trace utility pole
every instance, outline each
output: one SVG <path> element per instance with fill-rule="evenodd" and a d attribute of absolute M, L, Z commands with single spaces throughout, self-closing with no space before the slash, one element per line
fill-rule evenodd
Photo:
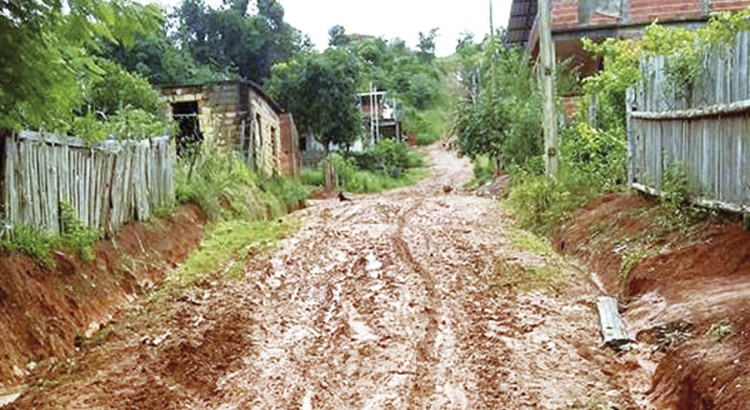
<path fill-rule="evenodd" d="M 490 35 L 493 36 L 494 36 L 494 29 L 493 2 L 494 1 L 490 0 L 489 3 L 490 10 L 489 11 L 490 13 L 489 17 L 490 21 Z"/>
<path fill-rule="evenodd" d="M 557 126 L 555 103 L 555 51 L 551 33 L 552 23 L 551 12 L 552 0 L 539 0 L 539 20 L 540 48 L 543 101 L 543 120 L 545 144 L 545 156 L 546 174 L 548 179 L 557 179 L 559 168 Z"/>

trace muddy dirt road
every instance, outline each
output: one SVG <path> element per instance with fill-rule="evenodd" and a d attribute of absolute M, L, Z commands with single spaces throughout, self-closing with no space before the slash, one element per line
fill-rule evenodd
<path fill-rule="evenodd" d="M 378 195 L 359 196 L 348 202 L 319 201 L 299 213 L 305 223 L 298 234 L 283 241 L 277 251 L 248 264 L 245 278 L 208 280 L 171 302 L 170 309 L 147 313 L 133 323 L 115 330 L 105 343 L 89 349 L 49 374 L 57 379 L 41 382 L 15 404 L 14 408 L 215 409 L 556 409 L 636 408 L 631 387 L 620 375 L 618 358 L 600 345 L 592 299 L 598 294 L 587 278 L 553 255 L 539 256 L 512 245 L 512 222 L 495 201 L 457 192 L 444 193 L 447 184 L 459 187 L 472 176 L 468 163 L 436 147 L 431 150 L 433 176 L 416 187 Z"/>

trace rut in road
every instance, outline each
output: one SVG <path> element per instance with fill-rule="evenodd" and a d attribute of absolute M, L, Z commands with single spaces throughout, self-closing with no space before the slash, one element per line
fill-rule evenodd
<path fill-rule="evenodd" d="M 38 406 L 83 408 L 340 409 L 562 409 L 609 403 L 626 408 L 631 404 L 627 383 L 617 375 L 618 358 L 599 345 L 595 314 L 590 303 L 596 292 L 581 275 L 553 255 L 539 256 L 513 247 L 509 239 L 512 222 L 495 201 L 459 193 L 443 193 L 444 184 L 459 186 L 472 176 L 467 162 L 437 147 L 430 149 L 433 177 L 414 187 L 379 195 L 357 196 L 351 202 L 319 201 L 300 213 L 305 225 L 296 236 L 283 241 L 277 252 L 250 262 L 244 280 L 219 280 L 196 290 L 194 295 L 176 302 L 171 314 L 120 336 L 109 344 L 86 354 L 79 370 L 87 375 L 20 402 Z M 528 292 L 514 279 L 523 272 L 554 272 L 568 283 Z M 141 342 L 164 335 L 160 344 Z"/>

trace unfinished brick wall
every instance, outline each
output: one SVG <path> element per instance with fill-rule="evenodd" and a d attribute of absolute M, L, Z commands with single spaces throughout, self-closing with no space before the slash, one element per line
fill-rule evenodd
<path fill-rule="evenodd" d="M 288 129 L 285 134 L 281 123 L 282 110 L 265 96 L 260 89 L 248 82 L 236 81 L 223 82 L 198 85 L 174 86 L 162 88 L 162 94 L 168 103 L 196 102 L 198 106 L 197 116 L 204 139 L 211 140 L 224 147 L 238 151 L 248 163 L 252 165 L 258 172 L 268 177 L 283 173 L 288 168 L 285 164 L 282 140 L 287 137 L 298 139 L 295 129 Z M 291 117 L 286 125 L 294 127 Z"/>
<path fill-rule="evenodd" d="M 746 9 L 750 6 L 750 0 L 712 0 L 710 6 L 713 11 L 725 10 L 736 11 Z"/>
<path fill-rule="evenodd" d="M 661 21 L 675 21 L 699 18 L 705 15 L 706 9 L 700 0 L 662 0 L 658 1 L 648 0 L 630 0 L 630 15 L 629 22 L 634 23 L 647 23 L 657 19 Z"/>
<path fill-rule="evenodd" d="M 553 12 L 554 28 L 556 29 L 576 27 L 579 23 L 579 5 L 577 0 L 556 0 L 553 4 Z"/>
<path fill-rule="evenodd" d="M 618 16 L 608 15 L 596 12 L 595 7 L 596 1 L 588 0 L 586 4 L 591 8 L 590 14 L 586 14 L 588 21 L 581 20 L 581 2 L 577 0 L 554 0 L 553 7 L 553 25 L 555 30 L 569 29 L 581 26 L 591 27 L 602 26 L 608 26 L 618 24 L 626 25 L 647 24 L 657 19 L 662 22 L 677 22 L 685 20 L 692 20 L 706 17 L 710 12 L 728 10 L 735 11 L 750 8 L 750 0 L 631 0 L 624 2 Z"/>

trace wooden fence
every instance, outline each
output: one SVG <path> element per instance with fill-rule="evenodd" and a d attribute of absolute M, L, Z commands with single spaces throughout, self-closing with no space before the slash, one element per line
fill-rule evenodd
<path fill-rule="evenodd" d="M 84 225 L 102 230 L 109 236 L 130 221 L 148 219 L 154 210 L 174 203 L 173 154 L 169 137 L 140 141 L 108 141 L 89 147 L 79 140 L 26 131 L 4 135 L 0 141 L 0 204 L 3 218 L 14 225 L 20 224 L 53 233 L 59 233 L 61 228 L 61 203 L 67 203 L 71 205 Z"/>
<path fill-rule="evenodd" d="M 669 59 L 662 57 L 648 58 L 641 62 L 642 83 L 628 94 L 629 180 L 635 188 L 655 194 L 662 193 L 666 170 L 674 164 L 683 167 L 695 189 L 694 195 L 698 204 L 740 212 L 750 212 L 750 32 L 740 32 L 735 45 L 724 51 L 718 51 L 704 59 L 701 73 L 686 87 L 676 87 L 668 80 Z"/>

